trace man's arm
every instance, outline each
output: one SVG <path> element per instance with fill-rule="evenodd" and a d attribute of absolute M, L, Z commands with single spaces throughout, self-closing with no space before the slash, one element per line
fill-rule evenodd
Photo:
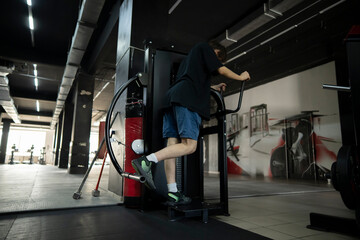
<path fill-rule="evenodd" d="M 223 66 L 219 68 L 218 71 L 219 74 L 226 77 L 230 79 L 242 81 L 249 80 L 250 78 L 250 76 L 248 72 L 246 71 L 242 73 L 239 75 L 235 73 L 228 68 L 224 66 Z"/>

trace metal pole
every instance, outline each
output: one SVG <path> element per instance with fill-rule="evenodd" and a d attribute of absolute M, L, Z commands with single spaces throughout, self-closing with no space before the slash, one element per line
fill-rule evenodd
<path fill-rule="evenodd" d="M 92 161 L 90 166 L 87 170 L 83 179 L 77 191 L 73 195 L 73 199 L 80 199 L 81 195 L 81 191 L 88 176 L 91 170 L 93 165 L 97 158 L 98 154 L 100 150 L 104 144 L 105 140 L 105 138 L 104 136 L 97 151 Z"/>

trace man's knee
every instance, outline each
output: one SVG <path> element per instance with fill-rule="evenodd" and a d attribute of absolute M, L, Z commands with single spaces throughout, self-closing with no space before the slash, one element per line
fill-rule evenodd
<path fill-rule="evenodd" d="M 197 144 L 192 144 L 189 148 L 189 154 L 191 154 L 195 152 L 197 148 Z"/>
<path fill-rule="evenodd" d="M 189 154 L 191 154 L 195 152 L 197 148 L 197 141 L 193 140 L 189 140 L 184 142 L 183 142 L 186 147 L 187 156 Z"/>
<path fill-rule="evenodd" d="M 167 143 L 168 147 L 169 145 L 173 145 L 179 143 L 179 140 L 176 138 L 168 138 Z"/>

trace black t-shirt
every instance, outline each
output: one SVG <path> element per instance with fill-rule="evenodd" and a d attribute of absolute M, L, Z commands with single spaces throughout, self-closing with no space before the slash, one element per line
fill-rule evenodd
<path fill-rule="evenodd" d="M 200 43 L 193 47 L 186 58 L 182 62 L 180 65 L 176 79 L 177 79 L 173 86 L 168 90 L 165 107 L 169 107 L 174 104 L 178 104 L 187 108 L 192 111 L 197 112 L 202 117 L 206 119 L 210 119 L 210 80 L 211 74 L 216 73 L 219 68 L 223 66 L 221 62 L 218 59 L 212 47 L 211 47 L 206 43 Z"/>

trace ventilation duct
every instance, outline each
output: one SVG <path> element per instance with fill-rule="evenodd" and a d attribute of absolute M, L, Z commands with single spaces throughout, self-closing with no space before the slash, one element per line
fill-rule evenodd
<path fill-rule="evenodd" d="M 245 36 L 269 22 L 282 16 L 284 12 L 285 12 L 294 7 L 305 0 L 269 0 L 268 2 L 248 16 L 230 28 L 226 30 L 223 34 L 218 37 L 217 39 L 223 46 L 228 47 L 238 41 Z"/>
<path fill-rule="evenodd" d="M 60 86 L 56 103 L 56 105 L 51 124 L 51 128 L 54 128 L 56 123 L 58 122 L 58 118 L 62 110 L 69 92 L 72 86 L 87 47 L 97 23 L 99 17 L 104 4 L 105 0 L 84 0 L 81 7 L 75 31 L 72 39 L 72 43 L 69 52 L 64 72 Z"/>
<path fill-rule="evenodd" d="M 21 123 L 20 119 L 19 118 L 17 110 L 14 104 L 13 100 L 10 95 L 10 93 L 7 75 L 13 72 L 13 66 L 0 66 L 0 103 L 6 112 L 12 119 L 15 123 Z"/>

